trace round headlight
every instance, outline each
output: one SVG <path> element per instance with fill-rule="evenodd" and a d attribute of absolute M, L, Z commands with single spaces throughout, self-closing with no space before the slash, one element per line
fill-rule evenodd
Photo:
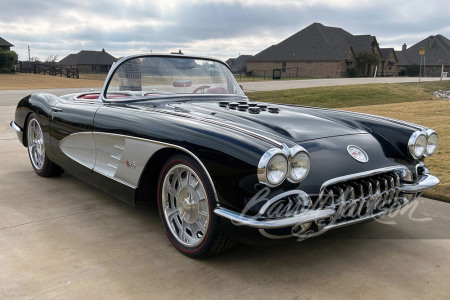
<path fill-rule="evenodd" d="M 438 137 L 436 133 L 432 131 L 428 134 L 427 143 L 426 152 L 427 156 L 431 156 L 436 150 L 438 145 Z"/>
<path fill-rule="evenodd" d="M 423 132 L 421 131 L 415 131 L 411 136 L 408 143 L 409 150 L 411 155 L 416 159 L 420 159 L 425 153 L 427 146 L 427 139 Z"/>
<path fill-rule="evenodd" d="M 271 185 L 278 185 L 284 181 L 287 175 L 288 169 L 288 163 L 287 159 L 284 155 L 280 154 L 276 154 L 271 158 L 267 164 L 266 173 L 266 177 L 268 181 Z"/>
<path fill-rule="evenodd" d="M 309 172 L 310 168 L 310 160 L 309 155 L 305 152 L 299 152 L 293 156 L 291 160 L 290 165 L 289 179 L 295 182 L 299 182 L 305 179 Z"/>

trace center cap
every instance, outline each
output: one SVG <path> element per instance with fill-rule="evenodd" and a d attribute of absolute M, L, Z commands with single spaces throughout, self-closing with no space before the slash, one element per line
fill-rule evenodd
<path fill-rule="evenodd" d="M 190 193 L 188 193 L 188 195 L 185 199 L 184 197 L 183 204 L 183 208 L 186 212 L 190 212 L 192 208 L 192 198 Z"/>
<path fill-rule="evenodd" d="M 177 205 L 180 211 L 180 217 L 190 224 L 194 223 L 197 220 L 199 212 L 199 205 L 196 199 L 196 195 L 194 191 L 191 187 L 184 187 L 180 192 Z"/>

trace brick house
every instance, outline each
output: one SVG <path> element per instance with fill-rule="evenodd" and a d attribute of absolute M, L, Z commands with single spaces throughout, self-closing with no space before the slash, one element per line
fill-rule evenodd
<path fill-rule="evenodd" d="M 355 69 L 358 76 L 364 76 L 369 75 L 373 76 L 376 66 L 363 63 L 359 61 L 359 54 L 363 51 L 375 54 L 379 59 L 377 75 L 382 68 L 381 59 L 381 51 L 375 37 L 370 35 L 353 35 L 341 28 L 325 26 L 319 23 L 314 23 L 276 45 L 273 45 L 257 54 L 248 60 L 247 65 L 247 71 L 257 76 L 262 76 L 263 73 L 269 72 L 274 69 L 281 69 L 282 73 L 281 77 L 295 74 L 294 77 L 343 77 L 347 76 L 347 70 L 351 68 Z"/>
<path fill-rule="evenodd" d="M 10 48 L 14 46 L 15 45 L 13 45 L 7 41 L 0 37 L 0 50 L 3 51 L 10 51 Z"/>
<path fill-rule="evenodd" d="M 67 56 L 58 62 L 58 65 L 65 67 L 76 67 L 80 73 L 107 73 L 110 69 L 113 63 L 118 60 L 103 49 L 102 51 L 91 51 L 83 50 L 75 54 L 71 54 Z"/>
<path fill-rule="evenodd" d="M 251 55 L 240 55 L 236 58 L 229 58 L 226 62 L 229 66 L 233 73 L 246 72 L 247 61 L 253 56 Z"/>
<path fill-rule="evenodd" d="M 396 53 L 396 51 L 392 48 L 381 48 L 381 65 L 382 67 L 379 73 L 380 76 L 396 76 L 398 72 L 397 68 L 398 60 Z"/>
<path fill-rule="evenodd" d="M 419 66 L 421 61 L 420 54 L 420 48 L 424 48 L 425 52 L 424 58 L 425 62 L 425 69 L 422 69 L 422 76 L 433 77 L 437 77 L 441 76 L 442 65 L 444 65 L 444 72 L 450 72 L 450 40 L 439 34 L 434 36 L 430 36 L 419 42 L 409 48 L 404 44 L 401 51 L 396 51 L 399 60 L 398 65 L 398 69 L 405 69 L 414 65 Z M 418 70 L 417 73 L 407 74 L 411 76 L 418 76 Z"/>

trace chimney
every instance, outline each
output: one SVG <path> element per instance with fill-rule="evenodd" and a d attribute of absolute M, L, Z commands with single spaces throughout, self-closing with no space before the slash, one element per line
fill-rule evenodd
<path fill-rule="evenodd" d="M 434 43 L 434 36 L 430 36 L 429 43 L 429 48 L 431 49 L 433 47 Z"/>
<path fill-rule="evenodd" d="M 406 43 L 405 42 L 402 46 L 402 51 L 406 51 L 407 47 Z"/>

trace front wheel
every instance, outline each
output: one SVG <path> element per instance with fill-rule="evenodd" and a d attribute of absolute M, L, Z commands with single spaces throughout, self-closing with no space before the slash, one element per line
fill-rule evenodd
<path fill-rule="evenodd" d="M 169 238 L 173 245 L 182 253 L 190 257 L 197 258 L 201 258 L 211 256 L 226 250 L 233 246 L 234 242 L 227 236 L 222 228 L 218 217 L 213 212 L 216 203 L 213 191 L 207 176 L 199 164 L 188 156 L 182 155 L 177 155 L 166 161 L 163 167 L 159 178 L 158 189 L 158 203 L 159 211 L 164 227 Z"/>
<path fill-rule="evenodd" d="M 44 135 L 40 124 L 35 114 L 33 112 L 28 119 L 27 128 L 27 145 L 30 161 L 35 172 L 37 175 L 45 177 L 50 177 L 59 175 L 62 173 L 62 169 L 57 165 L 48 159 L 46 152 L 44 141 Z"/>

